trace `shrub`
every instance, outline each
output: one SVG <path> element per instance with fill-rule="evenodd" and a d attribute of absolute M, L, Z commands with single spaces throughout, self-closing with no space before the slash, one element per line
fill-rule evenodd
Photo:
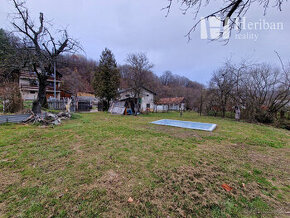
<path fill-rule="evenodd" d="M 265 123 L 267 124 L 272 123 L 274 122 L 274 118 L 273 114 L 268 113 L 265 111 L 261 111 L 255 115 L 255 119 L 259 122 L 261 123 Z"/>
<path fill-rule="evenodd" d="M 21 111 L 23 108 L 23 102 L 21 94 L 19 88 L 18 83 L 12 82 L 8 82 L 1 85 L 3 85 L 3 86 L 0 91 L 0 96 L 3 102 L 3 104 L 4 112 L 9 113 L 15 113 Z"/>

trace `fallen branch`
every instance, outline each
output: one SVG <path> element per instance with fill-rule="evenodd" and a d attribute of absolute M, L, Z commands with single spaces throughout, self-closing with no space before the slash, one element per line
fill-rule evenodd
<path fill-rule="evenodd" d="M 22 122 L 25 123 L 33 123 L 31 124 L 39 123 L 39 124 L 48 126 L 49 125 L 59 125 L 61 124 L 61 120 L 69 119 L 71 118 L 71 114 L 67 112 L 61 112 L 57 114 L 47 113 L 46 113 L 44 117 L 40 116 L 39 115 L 32 112 L 30 116 Z"/>

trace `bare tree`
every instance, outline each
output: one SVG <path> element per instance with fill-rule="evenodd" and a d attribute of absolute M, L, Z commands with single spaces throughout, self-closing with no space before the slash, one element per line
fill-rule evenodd
<path fill-rule="evenodd" d="M 62 89 L 66 91 L 75 95 L 79 92 L 92 92 L 94 91 L 93 86 L 94 74 L 97 69 L 97 62 L 92 60 L 90 60 L 83 56 L 79 55 L 71 55 L 67 54 L 69 55 L 61 55 L 58 59 L 57 64 L 58 73 L 59 71 L 62 75 Z"/>
<path fill-rule="evenodd" d="M 216 72 L 214 73 L 212 78 L 210 82 L 210 89 L 216 94 L 212 97 L 217 98 L 217 102 L 219 102 L 219 104 L 217 105 L 222 112 L 222 117 L 225 117 L 225 115 L 227 108 L 228 103 L 231 97 L 232 91 L 236 82 L 235 78 L 234 77 L 233 69 L 228 66 L 224 66 L 226 67 L 221 68 Z"/>
<path fill-rule="evenodd" d="M 171 71 L 165 71 L 160 77 L 160 81 L 162 85 L 167 86 L 173 82 L 174 78 L 174 76 Z"/>
<path fill-rule="evenodd" d="M 273 122 L 278 111 L 290 103 L 290 81 L 289 79 L 290 71 L 284 71 L 282 72 L 278 69 L 272 69 L 269 65 L 261 64 L 258 65 L 254 66 L 248 71 L 247 75 L 243 81 L 244 89 L 246 93 L 246 109 L 248 110 L 248 114 L 251 120 L 256 120 L 262 122 Z"/>
<path fill-rule="evenodd" d="M 153 66 L 149 61 L 148 57 L 143 53 L 139 53 L 135 54 L 129 54 L 127 58 L 127 62 L 130 66 L 130 71 L 129 81 L 130 85 L 134 92 L 134 96 L 137 100 L 137 109 L 136 113 L 141 111 L 140 110 L 140 101 L 139 103 L 140 96 L 142 89 L 146 84 L 148 82 L 147 75 L 150 70 Z"/>
<path fill-rule="evenodd" d="M 56 32 L 51 31 L 49 28 L 51 25 L 45 21 L 44 13 L 39 14 L 38 24 L 35 23 L 33 18 L 30 17 L 29 10 L 25 6 L 25 1 L 21 1 L 13 0 L 14 8 L 15 6 L 16 12 L 13 18 L 12 24 L 19 37 L 21 37 L 25 46 L 29 51 L 29 57 L 27 65 L 32 71 L 36 73 L 38 79 L 39 85 L 38 96 L 36 100 L 33 104 L 33 112 L 37 113 L 41 113 L 41 108 L 45 101 L 46 97 L 46 91 L 47 81 L 48 77 L 54 74 L 54 66 L 55 62 L 59 56 L 63 53 L 68 52 L 74 52 L 80 48 L 79 43 L 74 40 L 70 38 L 66 30 L 60 30 Z"/>
<path fill-rule="evenodd" d="M 285 2 L 282 0 L 272 0 L 274 1 L 266 0 L 226 0 L 221 2 L 221 6 L 209 14 L 205 16 L 201 19 L 197 19 L 197 17 L 200 13 L 201 7 L 207 7 L 212 1 L 208 0 L 202 1 L 204 0 L 180 0 L 182 1 L 177 0 L 178 3 L 180 3 L 182 11 L 185 15 L 190 9 L 192 13 L 193 11 L 195 21 L 197 20 L 194 24 L 187 34 L 187 36 L 190 40 L 191 33 L 195 30 L 197 26 L 202 20 L 206 20 L 212 17 L 220 19 L 224 27 L 228 27 L 225 29 L 230 32 L 236 25 L 238 20 L 248 12 L 249 8 L 255 4 L 257 4 L 264 9 L 264 16 L 269 7 L 274 7 L 278 8 L 278 10 L 282 11 L 282 4 Z M 167 16 L 173 6 L 173 0 L 168 0 L 169 2 L 167 6 L 163 9 L 167 10 Z M 220 35 L 222 37 L 223 30 Z"/>
<path fill-rule="evenodd" d="M 285 68 L 282 63 L 282 71 L 265 64 L 252 64 L 243 60 L 240 64 L 235 65 L 228 61 L 227 61 L 223 67 L 213 75 L 208 92 L 209 100 L 207 103 L 207 108 L 212 111 L 222 111 L 222 116 L 225 117 L 225 112 L 230 110 L 234 107 L 236 111 L 240 112 L 242 108 L 243 117 L 253 121 L 257 121 L 267 123 L 273 122 L 276 118 L 277 113 L 289 105 L 290 99 L 290 70 Z"/>

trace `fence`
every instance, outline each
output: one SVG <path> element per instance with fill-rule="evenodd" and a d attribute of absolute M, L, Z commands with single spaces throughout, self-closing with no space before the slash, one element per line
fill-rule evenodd
<path fill-rule="evenodd" d="M 86 100 L 80 100 L 72 99 L 71 105 L 70 108 L 71 112 L 80 111 L 89 111 L 92 109 L 91 102 L 92 101 Z M 46 102 L 48 103 L 48 108 L 54 110 L 66 110 L 66 106 L 68 102 L 69 99 L 64 99 L 60 100 L 54 99 L 50 99 Z"/>
<path fill-rule="evenodd" d="M 48 109 L 55 110 L 66 110 L 66 106 L 68 102 L 69 99 L 65 98 L 60 100 L 56 99 L 49 99 L 47 100 L 48 108 Z M 75 112 L 77 107 L 76 108 L 76 103 L 74 99 L 73 98 L 70 106 L 70 108 L 71 112 Z"/>
<path fill-rule="evenodd" d="M 20 123 L 26 119 L 30 116 L 32 115 L 30 114 L 22 114 L 18 115 L 1 115 L 0 118 L 0 124 L 9 123 Z M 46 114 L 40 114 L 42 115 L 38 115 L 41 117 L 45 117 Z"/>
<path fill-rule="evenodd" d="M 6 115 L 0 116 L 0 124 L 7 123 L 20 123 L 24 120 L 28 118 L 31 115 L 29 114 L 26 114 L 22 115 Z"/>

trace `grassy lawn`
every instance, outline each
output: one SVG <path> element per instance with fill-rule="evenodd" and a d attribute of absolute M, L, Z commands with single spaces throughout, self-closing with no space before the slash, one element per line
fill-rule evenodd
<path fill-rule="evenodd" d="M 32 105 L 33 101 L 29 101 L 31 100 L 27 101 L 24 101 L 23 104 L 23 109 L 26 109 L 27 110 L 32 108 Z M 12 113 L 3 113 L 3 102 L 0 98 L 0 115 L 9 115 Z M 21 113 L 20 111 L 19 113 Z"/>
<path fill-rule="evenodd" d="M 24 101 L 23 104 L 23 108 L 26 109 L 31 109 L 32 107 L 33 101 L 31 100 L 26 100 L 28 101 Z"/>
<path fill-rule="evenodd" d="M 273 216 L 282 216 L 282 212 L 289 211 L 289 178 L 290 174 L 289 169 L 289 131 L 271 127 L 211 117 L 200 117 L 194 113 L 185 113 L 181 119 L 186 120 L 215 123 L 219 126 L 213 133 L 150 124 L 149 122 L 159 119 L 180 119 L 177 113 L 152 114 L 135 117 L 131 116 L 117 116 L 101 113 L 75 114 L 74 119 L 64 122 L 60 127 L 46 127 L 27 125 L 5 125 L 0 127 L 0 216 L 50 217 L 48 216 L 63 217 L 71 216 L 92 217 L 99 216 L 103 217 L 154 216 L 166 217 L 205 216 L 223 217 L 230 216 L 248 217 Z M 228 193 L 221 186 L 224 182 L 234 189 Z M 128 203 L 128 197 L 133 197 L 133 203 Z"/>
<path fill-rule="evenodd" d="M 3 114 L 3 102 L 0 98 L 0 115 Z"/>

